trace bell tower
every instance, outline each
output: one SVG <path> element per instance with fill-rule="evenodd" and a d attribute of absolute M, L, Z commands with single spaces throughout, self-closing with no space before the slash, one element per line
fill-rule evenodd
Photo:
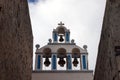
<path fill-rule="evenodd" d="M 65 24 L 61 22 L 59 23 L 58 24 L 58 25 L 56 29 L 53 29 L 52 34 L 52 39 L 49 39 L 49 40 L 48 44 L 42 47 L 39 47 L 41 46 L 37 44 L 36 46 L 36 50 L 35 55 L 36 53 L 35 64 L 35 71 L 33 72 L 45 72 L 49 71 L 50 73 L 54 72 L 56 73 L 54 77 L 56 77 L 60 74 L 57 74 L 57 72 L 66 73 L 66 75 L 69 75 L 65 72 L 74 72 L 76 73 L 87 72 L 91 74 L 92 74 L 92 70 L 91 72 L 88 68 L 88 58 L 87 45 L 84 45 L 83 48 L 82 48 L 77 45 L 76 44 L 73 38 L 70 42 L 70 30 L 65 27 L 64 25 Z M 42 78 L 44 79 L 42 80 L 50 80 L 48 79 Z M 88 80 L 93 80 L 91 79 L 85 79 Z M 66 78 L 65 80 L 70 80 Z M 50 79 L 52 80 L 52 78 Z M 81 79 L 83 80 L 83 78 Z M 36 80 L 35 78 L 34 80 Z M 92 79 L 92 76 L 91 77 Z"/>
<path fill-rule="evenodd" d="M 54 39 L 49 39 L 49 41 L 48 45 L 45 46 L 39 49 L 40 46 L 37 43 L 36 48 L 36 61 L 35 70 L 43 70 L 42 66 L 45 65 L 47 67 L 49 67 L 51 64 L 51 70 L 57 70 L 57 69 L 58 64 L 61 68 L 62 67 L 66 66 L 66 70 L 73 70 L 72 66 L 73 67 L 77 67 L 79 64 L 79 70 L 88 70 L 88 57 L 87 46 L 85 45 L 84 44 L 83 49 L 78 46 L 75 44 L 73 38 L 70 43 L 70 33 L 69 29 L 67 29 L 64 25 L 64 23 L 60 22 L 59 24 L 58 22 L 58 26 L 57 28 L 53 30 L 52 35 L 53 33 L 53 38 Z M 43 63 L 43 58 L 45 59 Z M 50 60 L 51 58 L 51 62 Z M 52 41 L 53 40 L 53 43 Z"/>

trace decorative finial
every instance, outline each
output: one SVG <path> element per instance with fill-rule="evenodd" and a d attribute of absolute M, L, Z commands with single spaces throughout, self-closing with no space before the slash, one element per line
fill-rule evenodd
<path fill-rule="evenodd" d="M 72 38 L 71 43 L 74 43 L 74 39 L 73 40 Z"/>
<path fill-rule="evenodd" d="M 50 42 L 48 43 L 52 43 L 52 39 L 47 40 Z"/>
<path fill-rule="evenodd" d="M 87 45 L 84 45 L 83 47 L 86 51 L 87 49 Z"/>
<path fill-rule="evenodd" d="M 36 49 L 37 49 L 41 46 L 39 44 L 36 44 Z"/>
<path fill-rule="evenodd" d="M 63 26 L 64 24 L 63 22 L 62 24 L 62 20 L 59 24 L 58 22 L 58 25 Z"/>

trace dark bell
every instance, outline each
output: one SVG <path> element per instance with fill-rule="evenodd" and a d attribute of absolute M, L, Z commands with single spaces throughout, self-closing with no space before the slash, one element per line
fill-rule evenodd
<path fill-rule="evenodd" d="M 44 64 L 47 68 L 50 64 L 49 58 L 47 56 L 44 63 Z"/>
<path fill-rule="evenodd" d="M 64 41 L 62 34 L 61 36 L 60 34 L 60 37 L 59 41 L 62 42 Z"/>
<path fill-rule="evenodd" d="M 64 59 L 62 58 L 60 58 L 58 62 L 58 64 L 62 67 L 64 67 L 65 63 Z"/>
<path fill-rule="evenodd" d="M 78 58 L 74 58 L 73 64 L 76 68 L 78 64 L 79 63 L 77 59 Z"/>

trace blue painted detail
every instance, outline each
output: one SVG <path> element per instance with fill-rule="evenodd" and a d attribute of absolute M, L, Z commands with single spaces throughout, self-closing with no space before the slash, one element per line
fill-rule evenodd
<path fill-rule="evenodd" d="M 66 41 L 69 42 L 69 37 L 70 39 L 68 31 L 66 34 Z"/>
<path fill-rule="evenodd" d="M 38 55 L 38 60 L 37 69 L 40 69 L 40 61 L 41 63 L 40 59 L 41 61 L 40 57 L 42 56 Z"/>
<path fill-rule="evenodd" d="M 57 33 L 53 33 L 54 42 L 55 41 L 57 41 Z"/>
<path fill-rule="evenodd" d="M 67 57 L 67 69 L 71 70 L 72 68 L 72 63 L 71 58 L 72 60 L 70 53 Z"/>
<path fill-rule="evenodd" d="M 83 69 L 87 69 L 86 58 L 84 54 L 82 57 L 83 65 Z"/>
<path fill-rule="evenodd" d="M 57 65 L 56 64 L 57 58 L 55 54 L 53 54 L 52 59 L 52 69 L 55 70 L 57 69 Z"/>

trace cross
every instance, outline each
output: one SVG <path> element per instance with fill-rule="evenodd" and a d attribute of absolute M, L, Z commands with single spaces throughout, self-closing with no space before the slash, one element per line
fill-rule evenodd
<path fill-rule="evenodd" d="M 58 25 L 63 26 L 64 24 L 63 22 L 62 24 L 62 20 L 59 24 L 58 22 Z"/>

